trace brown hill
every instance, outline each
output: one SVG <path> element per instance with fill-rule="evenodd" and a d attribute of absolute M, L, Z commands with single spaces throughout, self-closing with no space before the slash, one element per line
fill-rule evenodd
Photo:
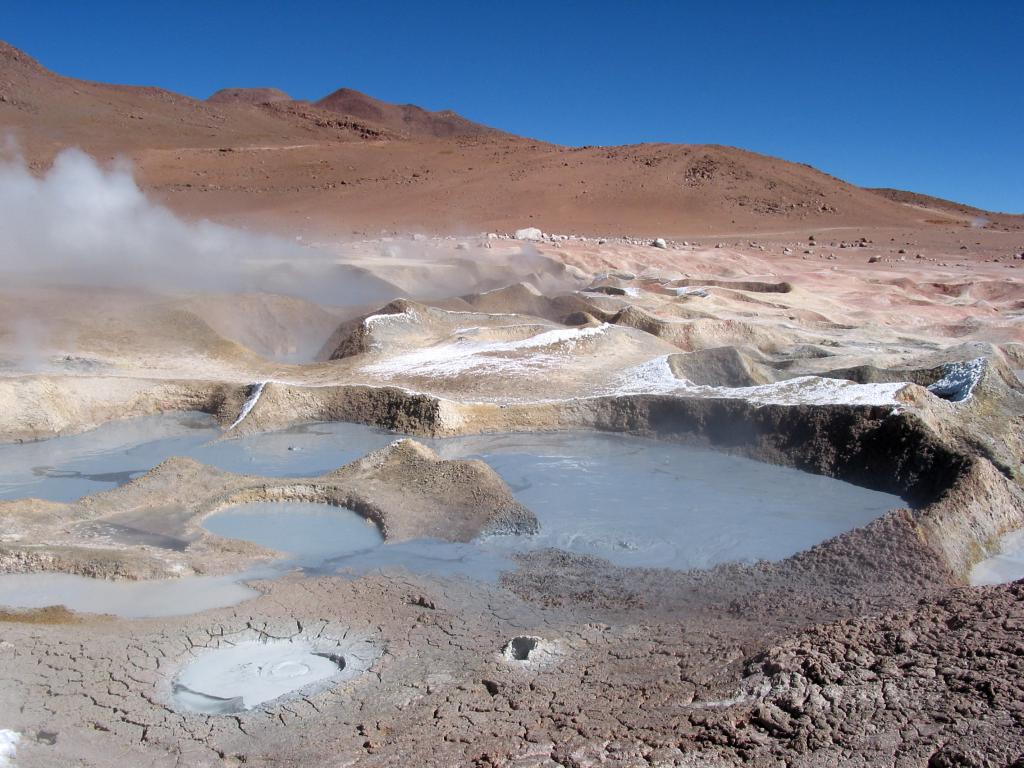
<path fill-rule="evenodd" d="M 669 237 L 753 236 L 760 233 L 817 232 L 859 227 L 971 227 L 980 214 L 957 204 L 862 189 L 806 166 L 724 146 L 657 144 L 611 147 L 563 147 L 513 136 L 469 121 L 450 112 L 430 112 L 414 106 L 389 104 L 344 88 L 314 104 L 292 100 L 275 89 L 227 89 L 203 101 L 156 88 L 111 85 L 71 79 L 52 73 L 12 46 L 0 43 L 0 130 L 12 130 L 33 168 L 41 171 L 62 147 L 79 146 L 102 159 L 125 154 L 134 161 L 140 183 L 153 194 L 183 213 L 331 235 L 386 229 L 459 232 L 539 227 L 545 231 L 603 235 L 659 235 Z M 991 216 L 989 226 L 1020 230 L 1024 217 Z"/>
<path fill-rule="evenodd" d="M 291 97 L 282 90 L 274 88 L 224 88 L 217 91 L 206 99 L 208 103 L 223 103 L 270 104 L 272 103 L 292 101 Z"/>
<path fill-rule="evenodd" d="M 475 138 L 503 135 L 500 131 L 468 120 L 449 110 L 433 112 L 411 104 L 398 105 L 378 100 L 355 90 L 342 87 L 314 104 L 320 108 L 346 115 L 378 125 L 402 136 L 414 138 Z"/>
<path fill-rule="evenodd" d="M 62 77 L 42 67 L 32 57 L 0 41 L 0 126 L 12 130 L 29 160 L 43 165 L 62 147 L 76 145 L 101 157 L 156 149 L 213 148 L 243 144 L 275 145 L 314 141 L 348 141 L 377 136 L 382 132 L 288 100 L 272 99 L 267 103 L 243 95 L 245 89 L 232 89 L 206 102 L 154 87 L 112 85 Z M 262 96 L 273 95 L 273 89 L 256 89 Z"/>
<path fill-rule="evenodd" d="M 950 215 L 959 219 L 970 218 L 974 227 L 988 223 L 1011 226 L 1015 223 L 1019 223 L 1022 218 L 1021 214 L 1014 214 L 988 211 L 964 204 L 924 194 L 903 190 L 888 188 L 868 188 L 868 190 L 885 198 L 904 205 Z"/>

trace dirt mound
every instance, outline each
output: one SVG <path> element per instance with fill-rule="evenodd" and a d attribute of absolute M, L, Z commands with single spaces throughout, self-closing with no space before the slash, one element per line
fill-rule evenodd
<path fill-rule="evenodd" d="M 662 319 L 643 309 L 631 305 L 621 310 L 614 315 L 610 322 L 619 325 L 623 325 L 637 329 L 653 335 L 660 336 L 665 334 L 668 321 Z"/>
<path fill-rule="evenodd" d="M 669 365 L 674 375 L 700 385 L 734 387 L 744 387 L 770 383 L 776 378 L 770 368 L 757 362 L 753 357 L 732 346 L 727 346 L 694 351 L 688 354 L 671 355 L 668 359 Z"/>
<path fill-rule="evenodd" d="M 500 131 L 468 120 L 449 110 L 433 112 L 411 104 L 397 105 L 376 99 L 353 89 L 342 88 L 315 102 L 317 107 L 371 122 L 403 136 L 414 138 L 474 138 L 502 135 Z"/>
<path fill-rule="evenodd" d="M 406 319 L 420 324 L 430 316 L 428 306 L 405 299 L 397 299 L 371 313 L 341 323 L 328 338 L 322 347 L 317 357 L 326 360 L 338 360 L 364 353 L 374 347 L 373 333 L 392 318 L 399 319 Z"/>
<path fill-rule="evenodd" d="M 390 508 L 392 513 L 381 524 L 386 539 L 394 541 L 430 537 L 451 541 L 469 541 L 483 533 L 533 533 L 538 525 L 536 517 L 515 500 L 508 486 L 485 462 L 478 460 L 442 460 L 432 449 L 406 438 L 343 468 L 327 477 L 374 493 L 374 505 Z"/>
<path fill-rule="evenodd" d="M 688 352 L 726 346 L 750 346 L 765 352 L 774 352 L 790 344 L 778 331 L 739 320 L 723 320 L 711 318 L 701 318 L 689 320 L 670 320 L 661 318 L 635 306 L 630 306 L 615 314 L 611 319 L 611 323 L 635 328 L 658 337 Z"/>
<path fill-rule="evenodd" d="M 338 325 L 321 348 L 316 357 L 319 360 L 336 360 L 354 356 L 368 351 L 369 345 L 367 338 L 367 330 L 364 322 L 370 315 L 346 321 Z M 389 312 L 386 307 L 381 309 L 379 314 L 398 314 L 398 312 Z"/>
<path fill-rule="evenodd" d="M 270 103 L 292 101 L 291 97 L 280 89 L 269 87 L 262 88 L 225 88 L 217 91 L 207 98 L 207 102 L 226 104 L 231 103 L 254 104 L 266 104 Z"/>
<path fill-rule="evenodd" d="M 206 296 L 187 300 L 182 306 L 199 317 L 219 335 L 244 346 L 262 356 L 282 362 L 308 362 L 315 357 L 338 324 L 337 316 L 312 303 L 299 298 L 266 294 L 235 294 L 222 296 Z"/>
<path fill-rule="evenodd" d="M 792 291 L 792 285 L 787 282 L 779 282 L 775 283 L 759 281 L 743 280 L 697 279 L 683 279 L 674 281 L 671 285 L 678 287 L 716 287 L 729 288 L 735 290 L 762 293 L 788 293 Z"/>
<path fill-rule="evenodd" d="M 611 313 L 607 313 L 577 294 L 566 294 L 550 297 L 543 295 L 530 284 L 519 283 L 501 289 L 462 296 L 461 300 L 466 307 L 478 312 L 494 314 L 519 314 L 542 318 L 565 324 L 565 320 L 581 312 L 604 321 L 611 317 Z"/>
<path fill-rule="evenodd" d="M 926 387 L 937 381 L 942 377 L 941 368 L 917 369 L 902 368 L 898 369 L 881 368 L 873 365 L 863 365 L 846 368 L 829 370 L 818 374 L 824 377 L 835 378 L 853 381 L 861 384 L 882 383 L 910 382 Z"/>

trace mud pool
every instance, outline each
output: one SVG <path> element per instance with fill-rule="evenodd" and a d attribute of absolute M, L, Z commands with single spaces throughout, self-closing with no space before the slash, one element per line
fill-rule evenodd
<path fill-rule="evenodd" d="M 243 711 L 291 692 L 331 680 L 339 675 L 345 664 L 343 657 L 315 651 L 311 645 L 285 641 L 269 642 L 253 640 L 207 652 L 185 668 L 174 685 L 173 700 L 181 708 L 207 714 L 224 714 Z"/>
<path fill-rule="evenodd" d="M 255 578 L 261 575 L 254 572 L 249 574 L 215 577 L 189 576 L 180 578 L 139 581 L 111 581 L 69 574 L 45 572 L 41 573 L 7 574 L 0 576 L 0 605 L 20 609 L 41 608 L 59 604 L 78 612 L 117 615 L 132 618 L 178 616 L 237 604 L 255 596 L 259 593 L 241 583 L 242 577 Z"/>
<path fill-rule="evenodd" d="M 300 566 L 316 566 L 330 558 L 341 558 L 371 551 L 383 544 L 383 538 L 379 530 L 370 522 L 350 510 L 325 504 L 297 502 L 260 502 L 235 506 L 213 514 L 204 521 L 203 527 L 218 536 L 249 541 L 289 555 L 288 561 Z"/>
<path fill-rule="evenodd" d="M 781 559 L 841 533 L 863 525 L 904 502 L 896 496 L 873 491 L 829 478 L 700 448 L 611 434 L 593 433 L 544 433 L 536 434 L 486 435 L 432 442 L 432 447 L 445 457 L 479 457 L 492 466 L 512 488 L 518 500 L 537 514 L 542 529 L 531 537 L 492 537 L 485 542 L 499 551 L 551 547 L 602 557 L 619 565 L 635 567 L 706 568 L 721 563 Z"/>
<path fill-rule="evenodd" d="M 203 413 L 173 413 L 127 420 L 113 421 L 88 432 L 34 442 L 0 444 L 0 500 L 33 497 L 56 501 L 71 501 L 86 495 L 118 486 L 147 471 L 170 455 L 188 455 L 218 436 L 220 431 L 212 418 Z"/>
<path fill-rule="evenodd" d="M 203 525 L 218 536 L 248 540 L 284 553 L 273 573 L 299 567 L 310 573 L 352 573 L 399 568 L 439 576 L 491 580 L 516 566 L 512 558 L 519 552 L 549 547 L 601 557 L 621 566 L 683 569 L 711 567 L 720 563 L 779 560 L 867 522 L 904 503 L 897 497 L 820 476 L 693 447 L 604 433 L 523 433 L 424 441 L 446 458 L 481 458 L 493 467 L 540 522 L 539 534 L 488 536 L 466 545 L 427 540 L 383 544 L 377 529 L 352 512 L 324 505 L 259 503 L 234 507 L 207 517 Z M 5 446 L 0 491 L 6 497 L 34 496 L 59 500 L 119 485 L 173 455 L 185 455 L 228 471 L 273 476 L 316 476 L 393 442 L 395 434 L 347 423 L 315 424 L 275 433 L 217 442 L 220 432 L 209 418 L 194 414 L 171 414 L 104 426 L 89 433 L 18 446 Z M 157 601 L 171 613 L 183 612 L 176 596 L 187 602 L 194 578 L 151 584 L 98 582 L 59 574 L 0 576 L 0 604 L 30 607 L 60 602 L 74 609 L 152 616 L 150 588 L 170 590 Z M 243 601 L 251 592 L 227 580 L 215 603 Z"/>
<path fill-rule="evenodd" d="M 316 475 L 338 467 L 393 441 L 397 436 L 358 425 L 342 424 L 305 426 L 246 439 L 216 442 L 223 433 L 211 416 L 201 413 L 169 413 L 143 418 L 111 422 L 88 432 L 36 442 L 0 445 L 0 499 L 33 497 L 56 501 L 69 501 L 123 484 L 149 470 L 170 456 L 186 456 L 237 473 L 298 476 Z M 317 450 L 311 455 L 303 451 L 315 445 Z"/>
<path fill-rule="evenodd" d="M 1017 530 L 1001 537 L 997 544 L 998 552 L 978 563 L 971 571 L 969 578 L 971 584 L 977 586 L 1007 583 L 1024 578 L 1024 530 Z"/>

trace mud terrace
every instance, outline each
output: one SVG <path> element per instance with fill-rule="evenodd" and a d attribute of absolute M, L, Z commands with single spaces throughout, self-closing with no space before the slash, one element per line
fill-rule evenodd
<path fill-rule="evenodd" d="M 387 542 L 429 537 L 452 541 L 467 541 L 479 535 L 508 532 L 529 533 L 537 529 L 536 517 L 515 500 L 505 483 L 482 461 L 442 461 L 429 449 L 407 438 L 320 478 L 263 478 L 234 475 L 184 458 L 170 458 L 144 476 L 120 488 L 84 498 L 73 504 L 41 503 L 31 500 L 0 503 L 9 543 L 0 557 L 0 565 L 5 572 L 51 570 L 94 576 L 145 578 L 242 571 L 262 557 L 275 557 L 274 551 L 214 536 L 201 528 L 201 519 L 218 510 L 255 501 L 301 501 L 325 503 L 351 509 L 377 527 Z"/>
<path fill-rule="evenodd" d="M 1004 766 L 1024 761 L 1024 581 L 972 588 L 970 572 L 1024 526 L 1023 286 L 1000 260 L 977 260 L 969 273 L 953 265 L 950 242 L 924 242 L 921 259 L 899 260 L 889 237 L 874 236 L 832 260 L 822 232 L 782 234 L 756 243 L 569 237 L 381 238 L 360 241 L 337 253 L 337 265 L 379 282 L 381 300 L 356 305 L 249 294 L 170 296 L 47 288 L 0 303 L 0 319 L 43 318 L 30 357 L 13 331 L 0 334 L 0 437 L 11 445 L 89 431 L 110 421 L 173 411 L 200 411 L 215 417 L 219 442 L 322 422 L 356 422 L 396 432 L 391 445 L 305 476 L 228 472 L 182 456 L 164 455 L 115 487 L 66 502 L 19 497 L 0 503 L 0 577 L 67 573 L 103 584 L 231 584 L 234 598 L 170 616 L 132 618 L 77 612 L 66 607 L 0 608 L 0 761 L 19 766 L 574 766 Z M 284 552 L 210 533 L 202 523 L 219 510 L 256 502 L 318 502 L 352 510 L 377 529 L 386 546 L 426 539 L 468 545 L 484 536 L 537 533 L 539 518 L 484 460 L 445 459 L 416 439 L 545 430 L 621 433 L 715 449 L 896 494 L 904 503 L 870 522 L 777 562 L 731 563 L 690 571 L 624 566 L 555 548 L 518 553 L 496 583 L 389 566 L 345 576 L 309 569 L 260 570 L 284 559 Z M 478 253 L 482 271 L 443 289 L 414 290 L 433 265 L 456 267 Z M 978 230 L 978 242 L 996 254 L 1009 234 Z"/>

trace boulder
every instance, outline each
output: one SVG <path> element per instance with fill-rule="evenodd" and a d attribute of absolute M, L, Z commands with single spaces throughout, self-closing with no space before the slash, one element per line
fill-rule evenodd
<path fill-rule="evenodd" d="M 514 236 L 516 240 L 538 241 L 544 238 L 541 230 L 535 227 L 529 227 L 516 230 Z"/>

